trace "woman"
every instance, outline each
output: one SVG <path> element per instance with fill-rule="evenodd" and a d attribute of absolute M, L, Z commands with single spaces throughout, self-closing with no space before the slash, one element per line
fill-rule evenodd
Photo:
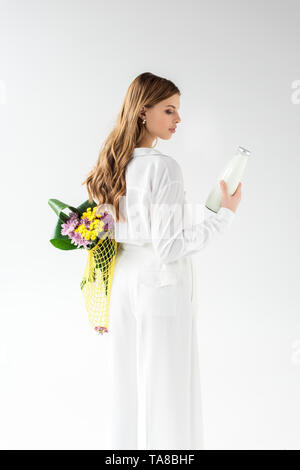
<path fill-rule="evenodd" d="M 199 361 L 197 337 L 197 309 L 195 275 L 191 255 L 200 251 L 218 234 L 227 230 L 233 219 L 241 197 L 241 182 L 233 196 L 228 195 L 225 181 L 221 182 L 222 200 L 220 211 L 201 223 L 184 227 L 184 183 L 180 166 L 173 157 L 164 154 L 152 146 L 155 138 L 170 139 L 179 121 L 180 91 L 171 81 L 149 73 L 143 73 L 135 78 L 129 87 L 115 126 L 105 142 L 95 166 L 86 181 L 89 196 L 97 200 L 99 204 L 111 205 L 115 218 L 115 240 L 119 242 L 111 291 L 109 315 L 109 351 L 108 358 L 111 377 L 111 400 L 110 445 L 112 449 L 203 449 L 203 439 Z"/>

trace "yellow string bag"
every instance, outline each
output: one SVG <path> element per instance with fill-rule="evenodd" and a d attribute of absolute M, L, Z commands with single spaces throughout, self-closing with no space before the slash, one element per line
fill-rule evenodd
<path fill-rule="evenodd" d="M 88 249 L 88 256 L 86 266 L 80 286 L 83 293 L 85 305 L 88 315 L 88 319 L 94 330 L 101 334 L 108 332 L 109 318 L 109 307 L 112 282 L 118 245 L 114 238 L 109 237 L 110 232 L 104 233 L 104 235 L 93 248 Z"/>

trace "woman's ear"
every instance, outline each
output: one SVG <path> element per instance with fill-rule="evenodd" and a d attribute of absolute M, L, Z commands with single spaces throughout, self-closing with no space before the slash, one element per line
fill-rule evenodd
<path fill-rule="evenodd" d="M 145 110 L 145 108 L 143 107 L 140 112 L 139 115 L 139 116 L 143 121 L 146 117 Z"/>

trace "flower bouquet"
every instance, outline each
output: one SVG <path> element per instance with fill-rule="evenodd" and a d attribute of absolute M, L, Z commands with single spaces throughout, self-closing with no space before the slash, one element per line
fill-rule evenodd
<path fill-rule="evenodd" d="M 50 241 L 54 247 L 64 250 L 83 249 L 87 249 L 88 257 L 80 287 L 83 293 L 85 305 L 88 313 L 88 319 L 95 331 L 101 334 L 108 331 L 108 316 L 111 287 L 118 244 L 113 237 L 114 233 L 114 218 L 107 210 L 100 211 L 95 202 L 91 204 L 88 199 L 77 208 L 70 206 L 56 199 L 49 199 L 48 203 L 58 217 L 58 220 L 53 237 Z M 62 211 L 67 208 L 71 210 L 68 216 Z"/>

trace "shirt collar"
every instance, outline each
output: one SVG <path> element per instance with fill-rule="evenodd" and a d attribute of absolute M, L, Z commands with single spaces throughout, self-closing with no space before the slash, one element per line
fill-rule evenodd
<path fill-rule="evenodd" d="M 132 156 L 135 157 L 140 156 L 144 156 L 156 154 L 161 154 L 161 153 L 158 149 L 145 147 L 136 147 L 133 152 Z"/>

